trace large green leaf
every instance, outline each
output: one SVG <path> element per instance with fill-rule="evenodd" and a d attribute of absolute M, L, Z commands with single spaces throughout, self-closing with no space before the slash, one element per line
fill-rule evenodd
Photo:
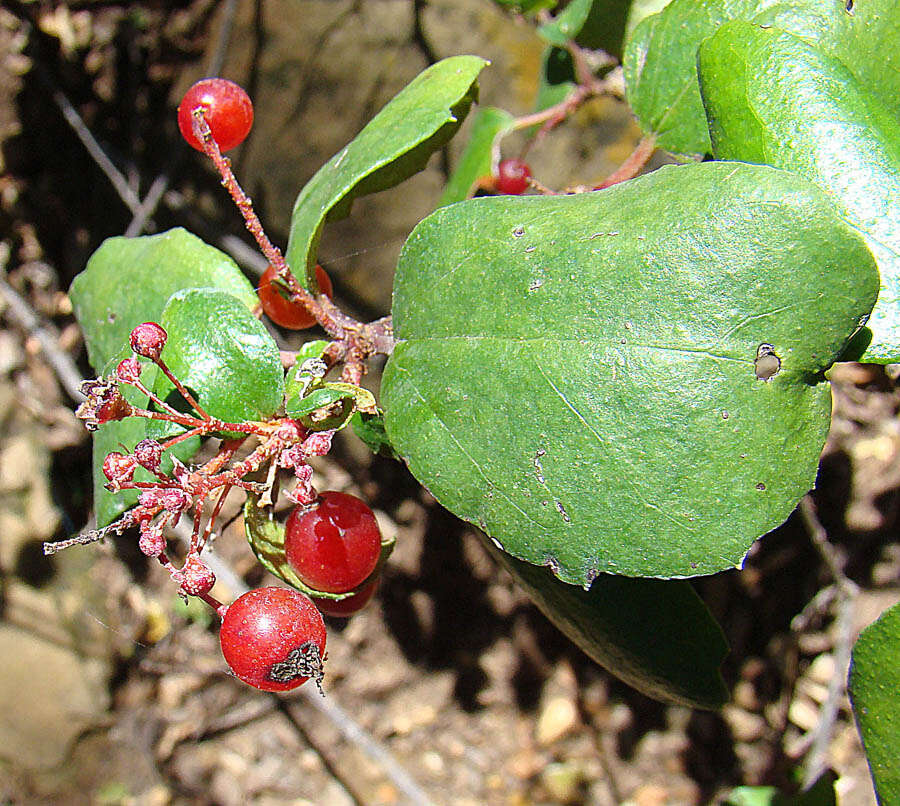
<path fill-rule="evenodd" d="M 704 574 L 739 565 L 753 540 L 782 522 L 813 483 L 829 422 L 831 392 L 821 376 L 871 309 L 877 292 L 878 275 L 864 242 L 837 216 L 824 193 L 801 177 L 762 166 L 723 162 L 668 168 L 603 191 L 564 197 L 486 197 L 440 209 L 419 224 L 401 253 L 395 285 L 394 320 L 398 343 L 385 369 L 382 392 L 388 436 L 415 476 L 452 512 L 478 525 L 515 557 L 552 567 L 563 580 L 588 586 L 599 572 L 665 577 Z M 780 369 L 769 382 L 756 377 L 756 354 L 767 352 Z"/>
<path fill-rule="evenodd" d="M 609 671 L 643 693 L 658 699 L 700 708 L 718 708 L 728 699 L 728 692 L 718 669 L 729 649 L 720 628 L 688 582 L 677 580 L 637 579 L 601 574 L 587 591 L 556 579 L 549 570 L 518 560 L 503 552 L 495 552 L 498 558 L 549 619 L 590 657 Z"/>
<path fill-rule="evenodd" d="M 470 194 L 477 181 L 482 177 L 491 175 L 492 146 L 496 135 L 508 127 L 514 120 L 513 116 L 504 110 L 492 107 L 479 107 L 473 118 L 469 139 L 437 205 L 439 207 L 466 199 Z"/>
<path fill-rule="evenodd" d="M 477 76 L 488 62 L 476 56 L 455 56 L 438 62 L 424 71 L 386 105 L 354 139 L 318 171 L 300 193 L 294 205 L 286 259 L 299 281 L 308 287 L 314 287 L 314 270 L 317 247 L 325 221 L 346 217 L 355 198 L 392 187 L 421 170 L 430 156 L 448 142 L 457 131 L 477 94 Z"/>
<path fill-rule="evenodd" d="M 116 237 L 107 239 L 91 257 L 85 270 L 75 278 L 69 292 L 75 314 L 84 334 L 91 364 L 98 373 L 127 346 L 130 332 L 137 324 L 158 319 L 170 296 L 181 289 L 196 287 L 217 287 L 234 295 L 250 308 L 259 303 L 253 287 L 230 257 L 180 227 L 157 235 L 134 238 Z"/>
<path fill-rule="evenodd" d="M 705 3 L 693 0 L 673 0 L 659 13 L 646 18 L 639 24 L 626 45 L 624 63 L 628 99 L 644 130 L 658 133 L 658 146 L 683 154 L 709 153 L 710 145 L 698 85 L 696 59 L 698 46 L 725 22 L 735 19 L 752 20 L 786 29 L 842 62 L 859 81 L 880 95 L 895 113 L 900 112 L 900 7 L 894 0 L 874 0 L 856 3 L 851 14 L 842 0 L 711 0 Z"/>
<path fill-rule="evenodd" d="M 278 348 L 263 324 L 231 294 L 215 289 L 192 288 L 172 294 L 159 322 L 170 335 L 161 356 L 175 376 L 189 389 L 203 408 L 212 416 L 228 422 L 263 419 L 272 415 L 283 403 L 284 377 Z M 154 391 L 177 408 L 180 404 L 171 382 L 160 374 Z"/>
<path fill-rule="evenodd" d="M 863 233 L 881 271 L 881 293 L 868 324 L 874 337 L 862 359 L 885 363 L 900 360 L 900 132 L 897 118 L 836 59 L 821 54 L 802 40 L 781 30 L 735 21 L 727 24 L 701 46 L 699 59 L 703 92 L 715 157 L 765 163 L 799 173 L 823 187 L 849 222 Z"/>
<path fill-rule="evenodd" d="M 90 362 L 97 373 L 112 373 L 117 360 L 130 356 L 129 333 L 136 325 L 146 321 L 158 321 L 170 296 L 181 289 L 196 286 L 216 287 L 233 295 L 249 308 L 258 303 L 253 287 L 229 257 L 180 227 L 158 235 L 135 238 L 116 237 L 106 240 L 91 257 L 85 270 L 76 277 L 69 291 L 76 317 L 84 334 Z M 136 501 L 137 492 L 110 493 L 103 486 L 107 481 L 101 469 L 103 459 L 111 451 L 131 450 L 142 438 L 162 435 L 162 431 L 144 419 L 132 418 L 103 425 L 93 436 L 94 502 L 98 525 L 105 526 Z M 173 452 L 182 459 L 197 450 L 197 439 L 179 445 Z M 155 367 L 147 366 L 143 380 L 151 385 L 155 376 Z M 130 391 L 128 395 L 134 404 L 146 405 L 146 398 Z M 136 479 L 145 480 L 149 477 L 139 470 Z"/>
<path fill-rule="evenodd" d="M 849 689 L 855 717 L 861 734 L 880 803 L 886 805 L 900 803 L 900 603 L 888 610 L 875 622 L 862 632 L 854 648 L 849 680 Z"/>

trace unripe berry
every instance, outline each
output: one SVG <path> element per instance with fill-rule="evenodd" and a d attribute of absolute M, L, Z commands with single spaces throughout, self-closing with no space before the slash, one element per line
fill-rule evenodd
<path fill-rule="evenodd" d="M 515 195 L 520 195 L 530 187 L 528 180 L 531 175 L 530 167 L 520 159 L 507 159 L 499 163 L 495 184 L 497 191 L 502 194 Z"/>
<path fill-rule="evenodd" d="M 181 571 L 177 573 L 181 589 L 187 594 L 196 596 L 208 593 L 215 583 L 215 576 L 211 569 L 196 556 L 190 555 L 187 559 Z"/>
<path fill-rule="evenodd" d="M 130 342 L 132 350 L 138 355 L 155 361 L 159 358 L 167 339 L 167 333 L 159 324 L 152 322 L 146 322 L 134 328 L 130 335 Z"/>
<path fill-rule="evenodd" d="M 203 143 L 195 136 L 193 128 L 193 111 L 202 107 L 204 111 L 204 118 L 213 138 L 222 152 L 232 149 L 244 141 L 252 126 L 253 120 L 253 104 L 246 92 L 236 83 L 220 78 L 206 78 L 195 83 L 185 94 L 178 108 L 178 125 L 183 138 L 196 150 L 203 151 Z"/>

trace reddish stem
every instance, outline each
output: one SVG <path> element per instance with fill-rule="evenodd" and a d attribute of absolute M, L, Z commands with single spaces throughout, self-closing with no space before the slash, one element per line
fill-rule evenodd
<path fill-rule="evenodd" d="M 598 185 L 594 189 L 599 190 L 633 178 L 643 169 L 655 151 L 656 135 L 652 134 L 643 137 L 629 156 L 618 168 Z"/>

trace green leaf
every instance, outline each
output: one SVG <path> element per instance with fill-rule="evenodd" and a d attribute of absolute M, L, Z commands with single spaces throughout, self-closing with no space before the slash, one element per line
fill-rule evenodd
<path fill-rule="evenodd" d="M 626 20 L 625 33 L 626 39 L 630 38 L 638 24 L 648 17 L 661 11 L 672 1 L 670 0 L 633 0 L 630 6 Z"/>
<path fill-rule="evenodd" d="M 845 225 L 821 190 L 797 176 L 765 167 L 723 162 L 667 168 L 603 191 L 562 197 L 483 197 L 438 210 L 417 226 L 401 253 L 394 290 L 394 326 L 399 341 L 386 366 L 381 395 L 388 436 L 415 476 L 453 513 L 478 525 L 515 557 L 552 567 L 564 581 L 588 586 L 599 572 L 666 577 L 706 574 L 739 565 L 753 540 L 782 522 L 812 485 L 830 420 L 830 389 L 821 377 L 873 306 L 878 287 L 877 271 L 863 241 Z M 781 368 L 769 382 L 756 377 L 756 357 L 761 345 L 772 345 Z"/>
<path fill-rule="evenodd" d="M 808 41 L 811 46 L 841 61 L 861 83 L 880 95 L 896 114 L 900 109 L 900 50 L 896 46 L 900 33 L 900 6 L 893 0 L 873 0 L 867 3 L 857 2 L 850 14 L 841 0 L 791 0 L 785 3 L 766 0 L 715 0 L 699 3 L 694 0 L 674 0 L 661 12 L 646 18 L 635 29 L 625 49 L 624 63 L 627 97 L 644 131 L 659 133 L 658 146 L 680 154 L 698 155 L 710 152 L 710 145 L 697 77 L 696 57 L 699 44 L 728 20 L 741 19 L 781 27 Z"/>
<path fill-rule="evenodd" d="M 355 433 L 367 446 L 373 453 L 390 458 L 399 458 L 392 448 L 385 429 L 383 414 L 370 414 L 363 412 L 355 412 L 351 420 L 351 425 Z"/>
<path fill-rule="evenodd" d="M 471 132 L 467 143 L 438 203 L 438 208 L 468 198 L 480 177 L 491 175 L 492 145 L 497 134 L 510 126 L 514 120 L 513 116 L 504 110 L 492 107 L 479 107 L 473 117 Z"/>
<path fill-rule="evenodd" d="M 300 283 L 313 288 L 316 251 L 325 221 L 346 217 L 355 198 L 395 186 L 424 168 L 430 155 L 447 143 L 457 131 L 477 94 L 477 77 L 488 62 L 475 56 L 455 56 L 438 62 L 424 71 L 386 105 L 354 139 L 318 171 L 300 193 L 294 205 L 286 259 Z"/>
<path fill-rule="evenodd" d="M 84 334 L 90 363 L 98 373 L 127 346 L 131 329 L 145 321 L 157 321 L 170 296 L 181 289 L 196 287 L 214 287 L 233 294 L 250 309 L 259 303 L 252 285 L 228 256 L 180 227 L 157 235 L 134 238 L 116 237 L 107 239 L 91 257 L 85 270 L 75 278 L 69 292 L 75 314 Z"/>
<path fill-rule="evenodd" d="M 900 603 L 887 610 L 881 617 L 862 632 L 853 650 L 849 681 L 849 690 L 854 712 L 880 803 L 885 805 L 900 803 L 900 757 L 897 752 L 900 747 L 900 669 Z"/>
<path fill-rule="evenodd" d="M 375 405 L 375 398 L 369 390 L 348 383 L 328 382 L 313 390 L 304 396 L 297 395 L 287 396 L 285 404 L 285 412 L 292 417 L 302 417 L 322 408 L 342 400 L 351 401 L 357 409 L 372 409 Z"/>
<path fill-rule="evenodd" d="M 715 157 L 765 163 L 796 172 L 822 186 L 848 221 L 862 232 L 879 265 L 882 280 L 879 298 L 868 324 L 874 337 L 862 359 L 884 363 L 900 360 L 900 135 L 897 120 L 876 96 L 858 83 L 849 70 L 835 59 L 819 53 L 802 40 L 786 32 L 736 21 L 725 25 L 699 49 L 703 91 Z"/>
<path fill-rule="evenodd" d="M 518 560 L 503 552 L 494 553 L 550 621 L 597 663 L 644 694 L 662 700 L 700 708 L 716 709 L 728 700 L 728 692 L 718 668 L 728 650 L 722 631 L 689 583 L 678 580 L 637 579 L 601 574 L 587 591 L 557 580 L 548 570 Z"/>
<path fill-rule="evenodd" d="M 178 292 L 171 297 L 159 321 L 169 334 L 162 357 L 176 377 L 193 393 L 200 404 L 211 416 L 229 422 L 266 419 L 283 405 L 284 381 L 279 350 L 262 323 L 232 295 L 219 290 L 194 288 Z M 170 381 L 160 374 L 154 390 L 161 398 L 178 407 L 180 399 Z"/>

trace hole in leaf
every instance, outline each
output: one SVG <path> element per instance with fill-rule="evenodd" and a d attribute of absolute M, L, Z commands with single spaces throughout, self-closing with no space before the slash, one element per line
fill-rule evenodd
<path fill-rule="evenodd" d="M 768 381 L 781 370 L 781 358 L 775 353 L 774 346 L 770 344 L 764 343 L 759 345 L 754 363 L 756 377 L 760 380 Z"/>

